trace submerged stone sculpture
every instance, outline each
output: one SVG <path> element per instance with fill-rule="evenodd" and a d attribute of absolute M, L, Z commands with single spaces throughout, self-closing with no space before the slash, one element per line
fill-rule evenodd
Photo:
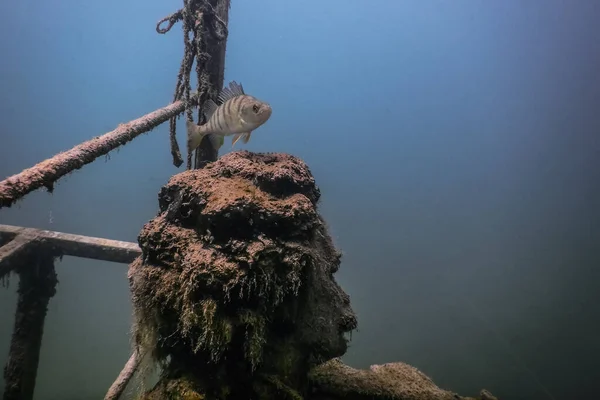
<path fill-rule="evenodd" d="M 129 277 L 134 309 L 134 341 L 141 354 L 149 354 L 163 366 L 160 380 L 152 390 L 142 395 L 144 399 L 331 399 L 339 398 L 432 399 L 455 399 L 460 397 L 440 389 L 416 370 L 413 375 L 427 380 L 425 394 L 419 398 L 414 390 L 395 390 L 402 384 L 402 374 L 390 389 L 373 390 L 378 380 L 362 377 L 336 359 L 344 354 L 347 348 L 346 334 L 356 328 L 356 318 L 347 295 L 335 281 L 334 276 L 340 265 L 341 254 L 335 249 L 324 222 L 316 209 L 320 193 L 307 166 L 300 159 L 284 154 L 258 154 L 243 151 L 228 154 L 203 169 L 186 171 L 173 177 L 159 194 L 160 214 L 144 226 L 138 238 L 143 254 L 130 265 Z M 383 379 L 378 385 L 387 385 L 391 381 Z M 414 378 L 405 383 L 414 386 Z"/>

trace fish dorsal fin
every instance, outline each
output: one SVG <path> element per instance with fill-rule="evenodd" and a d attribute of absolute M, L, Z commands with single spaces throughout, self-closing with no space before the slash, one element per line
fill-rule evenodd
<path fill-rule="evenodd" d="M 232 81 L 229 85 L 230 90 L 237 96 L 238 95 L 244 95 L 245 93 L 243 87 L 241 83 L 237 83 L 236 81 Z"/>
<path fill-rule="evenodd" d="M 204 104 L 203 107 L 203 113 L 207 122 L 215 112 L 218 107 L 218 105 L 211 99 L 207 99 Z"/>
<path fill-rule="evenodd" d="M 229 99 L 245 94 L 243 88 L 241 84 L 234 81 L 229 83 L 229 87 L 224 87 L 219 94 L 218 99 L 221 104 L 225 103 Z"/>

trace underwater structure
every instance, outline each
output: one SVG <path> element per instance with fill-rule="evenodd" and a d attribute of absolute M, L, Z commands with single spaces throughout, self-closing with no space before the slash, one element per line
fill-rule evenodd
<path fill-rule="evenodd" d="M 463 397 L 440 388 L 423 373 L 404 363 L 392 363 L 359 370 L 344 365 L 339 358 L 347 351 L 347 336 L 358 324 L 348 296 L 334 279 L 341 262 L 341 254 L 334 246 L 318 207 L 320 192 L 306 163 L 288 154 L 231 153 L 217 160 L 218 150 L 204 139 L 195 153 L 195 170 L 188 153 L 187 170 L 172 177 L 159 193 L 159 214 L 141 228 L 138 244 L 0 224 L 0 279 L 14 273 L 19 275 L 18 303 L 8 362 L 4 369 L 5 387 L 3 400 L 32 400 L 47 306 L 56 291 L 57 277 L 54 264 L 56 258 L 66 255 L 130 264 L 128 274 L 134 311 L 132 355 L 104 399 L 119 399 L 143 359 L 151 359 L 162 366 L 159 383 L 139 395 L 143 399 L 211 400 L 260 399 L 328 400 L 347 399 L 425 400 L 496 399 L 483 389 L 476 398 Z M 183 162 L 175 136 L 176 118 L 184 112 L 188 121 L 193 121 L 192 107 L 216 98 L 223 83 L 229 0 L 184 0 L 183 8 L 160 20 L 155 31 L 165 35 L 175 23 L 182 21 L 185 47 L 172 103 L 78 145 L 0 181 L 0 208 L 10 207 L 33 190 L 45 188 L 51 193 L 57 180 L 169 120 L 172 162 L 178 168 Z M 191 94 L 190 75 L 195 60 L 198 92 Z M 198 123 L 205 117 L 199 111 Z"/>
<path fill-rule="evenodd" d="M 367 372 L 346 367 L 339 359 L 347 350 L 347 334 L 356 328 L 357 322 L 349 297 L 333 278 L 341 265 L 341 254 L 334 246 L 326 225 L 318 211 L 320 192 L 307 165 L 296 157 L 285 154 L 260 154 L 241 151 L 227 154 L 203 169 L 187 171 L 173 176 L 159 193 L 160 213 L 143 227 L 138 239 L 142 253 L 130 265 L 128 274 L 134 309 L 134 350 L 162 364 L 162 374 L 156 386 L 142 395 L 142 399 L 278 399 L 287 400 L 316 399 L 464 399 L 456 394 L 440 389 L 426 376 L 414 368 L 401 363 L 374 366 Z M 480 399 L 492 399 L 483 391 Z"/>

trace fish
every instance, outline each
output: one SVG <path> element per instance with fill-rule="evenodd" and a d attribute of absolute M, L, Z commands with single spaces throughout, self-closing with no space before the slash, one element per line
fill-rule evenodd
<path fill-rule="evenodd" d="M 232 136 L 232 147 L 241 139 L 247 144 L 253 131 L 262 125 L 270 118 L 272 111 L 270 104 L 246 94 L 241 84 L 233 80 L 228 86 L 222 89 L 218 96 L 219 105 L 210 98 L 204 103 L 202 111 L 207 122 L 201 125 L 197 125 L 192 121 L 187 120 L 187 144 L 188 154 L 194 151 L 200 144 L 203 138 L 208 135 L 214 147 L 218 149 L 223 145 L 225 136 Z"/>

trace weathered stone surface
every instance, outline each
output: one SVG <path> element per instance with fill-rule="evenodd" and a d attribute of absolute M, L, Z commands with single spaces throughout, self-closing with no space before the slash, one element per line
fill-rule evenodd
<path fill-rule="evenodd" d="M 403 363 L 375 366 L 366 371 L 352 369 L 336 360 L 347 351 L 346 334 L 356 328 L 357 323 L 348 296 L 335 281 L 334 276 L 340 266 L 341 255 L 335 248 L 317 208 L 320 194 L 309 168 L 298 158 L 284 154 L 258 154 L 242 151 L 228 154 L 203 169 L 186 171 L 173 177 L 159 193 L 160 214 L 144 226 L 138 238 L 142 253 L 130 266 L 129 275 L 135 314 L 135 343 L 163 365 L 163 373 L 157 385 L 142 397 L 146 399 L 275 399 L 279 400 L 330 399 L 447 400 L 464 398 L 439 388 L 427 376 Z"/>
<path fill-rule="evenodd" d="M 497 400 L 487 392 L 483 390 L 478 398 L 462 397 L 457 394 L 440 388 L 427 376 L 416 368 L 401 362 L 373 365 L 367 370 L 354 369 L 344 364 L 337 357 L 313 369 L 310 374 L 311 400 L 336 400 L 340 399 L 357 400 Z"/>
<path fill-rule="evenodd" d="M 174 176 L 159 194 L 160 214 L 144 226 L 138 238 L 143 254 L 130 265 L 129 275 L 136 318 L 135 338 L 138 345 L 152 352 L 157 361 L 168 361 L 163 379 L 178 379 L 183 371 L 196 377 L 211 376 L 211 382 L 196 381 L 197 389 L 216 395 L 226 390 L 235 399 L 235 392 L 255 393 L 262 399 L 282 390 L 299 395 L 305 390 L 308 370 L 313 366 L 345 353 L 348 344 L 344 334 L 356 328 L 356 318 L 350 307 L 349 299 L 332 277 L 339 267 L 341 254 L 335 249 L 317 207 L 320 193 L 308 168 L 300 159 L 284 154 L 255 154 L 247 152 L 234 152 L 201 170 L 190 170 Z M 162 385 L 163 389 L 179 385 Z"/>

